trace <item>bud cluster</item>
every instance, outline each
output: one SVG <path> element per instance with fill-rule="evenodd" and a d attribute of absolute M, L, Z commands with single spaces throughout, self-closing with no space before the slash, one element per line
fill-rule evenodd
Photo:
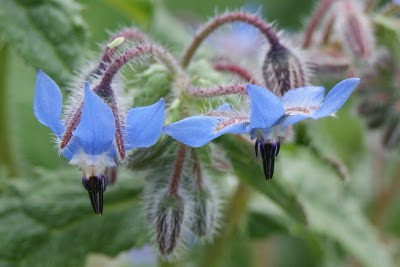
<path fill-rule="evenodd" d="M 216 196 L 216 192 L 209 182 L 202 177 L 203 171 L 197 158 L 192 150 L 190 157 L 187 154 L 185 146 L 179 146 L 177 153 L 176 158 L 171 169 L 171 179 L 167 183 L 162 179 L 153 179 L 149 182 L 148 187 L 145 193 L 145 211 L 147 219 L 151 228 L 152 237 L 163 259 L 167 260 L 171 260 L 177 257 L 189 246 L 191 246 L 193 239 L 201 241 L 211 240 L 216 232 L 219 220 L 219 202 Z"/>

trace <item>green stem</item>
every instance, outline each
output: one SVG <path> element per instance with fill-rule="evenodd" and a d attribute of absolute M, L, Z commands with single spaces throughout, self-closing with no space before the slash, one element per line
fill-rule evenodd
<path fill-rule="evenodd" d="M 10 131 L 9 124 L 10 118 L 9 113 L 9 106 L 7 102 L 9 98 L 7 94 L 7 87 L 6 83 L 7 71 L 8 55 L 6 47 L 0 49 L 0 149 L 0 165 L 6 168 L 8 172 L 8 176 L 17 176 L 17 168 L 16 164 L 15 159 L 12 154 L 12 150 L 10 136 L 11 136 Z"/>
<path fill-rule="evenodd" d="M 376 197 L 375 206 L 372 213 L 372 221 L 378 226 L 382 225 L 387 214 L 390 209 L 395 201 L 399 193 L 400 185 L 400 168 L 397 169 L 392 178 L 390 183 L 379 192 Z"/>
<path fill-rule="evenodd" d="M 199 266 L 216 267 L 222 266 L 222 261 L 228 257 L 227 252 L 228 254 L 232 243 L 232 239 L 234 235 L 238 225 L 239 225 L 246 210 L 247 205 L 250 199 L 251 194 L 251 190 L 245 182 L 240 181 L 232 198 L 229 202 L 230 204 L 227 208 L 225 215 L 225 221 L 222 229 L 220 235 L 216 239 L 213 244 L 207 247 L 204 255 L 202 264 Z"/>

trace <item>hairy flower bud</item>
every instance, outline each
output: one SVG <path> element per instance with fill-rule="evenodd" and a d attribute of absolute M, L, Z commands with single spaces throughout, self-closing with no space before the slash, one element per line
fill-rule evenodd
<path fill-rule="evenodd" d="M 342 1 L 337 1 L 336 6 L 337 22 L 336 27 L 346 48 L 355 58 L 361 58 L 365 60 L 370 60 L 373 55 L 374 39 L 372 31 L 373 28 L 369 19 L 362 6 L 354 0 L 340 0 Z"/>
<path fill-rule="evenodd" d="M 194 192 L 194 199 L 193 210 L 194 216 L 193 221 L 191 227 L 192 232 L 202 241 L 205 240 L 209 240 L 213 238 L 217 231 L 219 226 L 219 219 L 220 215 L 219 210 L 219 202 L 216 196 L 216 191 L 208 186 L 199 189 Z"/>
<path fill-rule="evenodd" d="M 162 258 L 166 260 L 170 260 L 176 258 L 179 254 L 185 250 L 187 243 L 187 238 L 190 232 L 189 228 L 191 224 L 192 205 L 192 201 L 187 192 L 183 188 L 179 189 L 179 193 L 171 194 L 168 191 L 168 185 L 160 186 L 161 184 L 157 183 L 148 188 L 146 194 L 145 208 L 146 218 L 148 221 L 153 241 L 155 244 Z"/>
<path fill-rule="evenodd" d="M 181 238 L 181 231 L 184 215 L 184 207 L 182 199 L 177 195 L 166 195 L 161 201 L 158 206 L 157 216 L 156 221 L 156 235 L 158 247 L 162 255 L 166 256 L 172 253 L 175 249 Z"/>
<path fill-rule="evenodd" d="M 164 179 L 152 179 L 147 188 L 145 194 L 146 199 L 145 204 L 145 211 L 146 215 L 152 235 L 153 241 L 156 245 L 161 256 L 165 260 L 171 260 L 178 256 L 185 248 L 190 234 L 190 229 L 192 214 L 192 198 L 189 191 L 183 185 L 183 181 L 185 173 L 184 170 L 186 166 L 186 147 L 182 145 L 178 145 L 172 168 L 166 172 L 172 171 L 171 179 L 167 181 Z"/>
<path fill-rule="evenodd" d="M 193 162 L 192 169 L 193 176 L 189 184 L 193 188 L 192 192 L 193 198 L 193 218 L 191 226 L 192 233 L 202 241 L 210 240 L 214 236 L 219 225 L 219 200 L 211 183 L 203 177 L 203 171 L 196 152 L 193 148 L 191 151 L 191 158 Z"/>
<path fill-rule="evenodd" d="M 307 73 L 306 66 L 298 56 L 294 52 L 290 50 L 282 44 L 271 46 L 271 47 L 266 56 L 263 65 L 263 77 L 267 88 L 277 95 L 281 96 L 290 89 L 297 88 L 304 86 L 307 82 Z"/>

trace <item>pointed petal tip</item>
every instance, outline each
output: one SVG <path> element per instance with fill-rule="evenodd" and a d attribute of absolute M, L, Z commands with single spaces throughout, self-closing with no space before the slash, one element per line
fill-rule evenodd
<path fill-rule="evenodd" d="M 90 90 L 91 91 L 90 85 L 89 81 L 85 81 L 84 87 L 85 89 L 85 94 L 86 92 L 86 91 Z"/>
<path fill-rule="evenodd" d="M 140 147 L 149 147 L 155 144 L 158 140 L 162 132 L 165 119 L 165 102 L 164 98 L 160 98 L 159 101 L 151 105 L 147 106 L 133 108 L 128 111 L 126 118 L 124 134 L 124 138 L 126 145 L 127 150 Z"/>
<path fill-rule="evenodd" d="M 62 95 L 60 90 L 58 86 L 46 73 L 39 69 L 37 74 L 34 91 L 33 111 L 35 115 L 39 122 L 48 127 L 59 137 L 63 133 L 64 127 L 60 120 L 62 109 Z"/>

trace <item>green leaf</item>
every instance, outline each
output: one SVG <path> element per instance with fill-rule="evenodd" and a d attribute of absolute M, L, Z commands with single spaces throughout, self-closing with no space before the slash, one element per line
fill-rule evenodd
<path fill-rule="evenodd" d="M 184 26 L 177 18 L 170 14 L 163 4 L 166 1 L 157 1 L 154 10 L 153 20 L 151 24 L 152 28 L 151 30 L 156 39 L 163 44 L 168 47 L 173 47 L 175 51 L 181 53 L 185 47 L 190 41 L 191 37 L 187 30 Z"/>
<path fill-rule="evenodd" d="M 373 16 L 373 20 L 377 39 L 378 43 L 382 44 L 389 48 L 393 54 L 398 59 L 400 59 L 400 49 L 399 45 L 400 39 L 400 19 L 396 17 L 391 17 L 379 15 Z"/>
<path fill-rule="evenodd" d="M 68 77 L 72 72 L 82 57 L 84 47 L 86 40 L 86 32 L 84 24 L 79 14 L 80 10 L 80 6 L 73 0 L 51 0 L 47 1 L 31 0 L 17 0 L 13 1 L 5 0 L 0 0 L 0 45 L 6 45 L 15 51 L 29 63 L 36 68 L 44 69 L 47 73 L 55 79 L 60 81 Z"/>
<path fill-rule="evenodd" d="M 297 200 L 293 192 L 287 189 L 278 175 L 269 181 L 265 180 L 261 165 L 261 160 L 257 160 L 254 154 L 254 150 L 252 145 L 244 139 L 240 137 L 230 136 L 225 136 L 222 138 L 217 139 L 217 141 L 224 149 L 227 156 L 230 160 L 235 174 L 238 178 L 246 182 L 255 189 L 269 198 L 280 206 L 297 221 L 306 223 L 307 219 L 305 216 L 302 206 Z"/>
<path fill-rule="evenodd" d="M 14 266 L 82 266 L 87 253 L 92 252 L 104 253 L 110 255 L 114 255 L 133 246 L 140 246 L 148 241 L 146 228 L 139 203 L 139 196 L 142 186 L 138 181 L 143 181 L 144 173 L 122 172 L 119 176 L 116 185 L 109 185 L 105 194 L 105 200 L 104 215 L 96 216 L 92 211 L 87 193 L 81 184 L 79 171 L 66 170 L 52 173 L 41 171 L 31 179 L 18 179 L 12 182 L 4 191 L 0 192 L 0 236 L 0 247 L 7 248 L 0 250 L 0 258 Z"/>
<path fill-rule="evenodd" d="M 364 144 L 364 133 L 361 121 L 352 114 L 353 101 L 349 101 L 337 114 L 337 118 L 328 118 L 316 121 L 308 121 L 304 122 L 311 145 L 318 150 L 318 151 L 322 156 L 338 160 L 341 162 L 345 163 L 346 167 L 351 169 L 356 166 L 363 157 L 366 152 Z"/>
<path fill-rule="evenodd" d="M 265 216 L 265 214 L 258 212 L 250 212 L 248 216 L 248 226 L 249 236 L 252 238 L 260 239 L 265 238 L 267 238 L 274 234 L 276 234 L 280 232 L 286 232 L 286 229 L 280 223 L 280 222 L 273 217 L 267 216 Z"/>
<path fill-rule="evenodd" d="M 153 15 L 153 10 L 154 6 L 152 1 L 144 0 L 106 0 L 107 3 L 117 9 L 123 14 L 132 19 L 138 24 L 145 26 L 148 26 L 150 22 Z"/>
<path fill-rule="evenodd" d="M 359 200 L 348 192 L 346 184 L 342 182 L 333 170 L 308 150 L 303 148 L 285 149 L 285 147 L 280 155 L 278 167 L 282 172 L 282 179 L 286 182 L 288 187 L 296 190 L 298 199 L 302 204 L 308 220 L 308 228 L 322 237 L 326 237 L 337 242 L 342 248 L 353 256 L 364 266 L 393 266 L 391 257 L 386 247 L 380 241 L 377 231 L 363 214 Z"/>

